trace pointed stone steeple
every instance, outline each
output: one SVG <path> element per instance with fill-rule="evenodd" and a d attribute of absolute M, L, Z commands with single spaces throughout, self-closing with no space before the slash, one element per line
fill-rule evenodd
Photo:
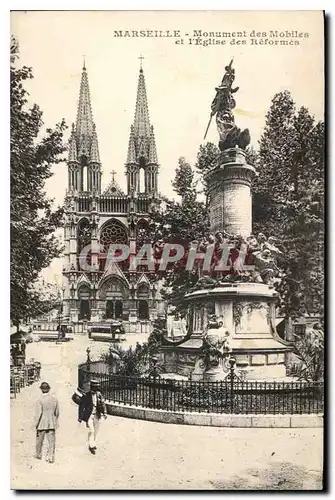
<path fill-rule="evenodd" d="M 156 146 L 154 133 L 153 126 L 151 126 L 150 133 L 149 153 L 149 163 L 154 164 L 158 164 L 158 160 Z"/>
<path fill-rule="evenodd" d="M 136 163 L 136 154 L 135 147 L 134 132 L 134 128 L 132 124 L 129 139 L 128 147 L 127 162 L 128 163 Z"/>
<path fill-rule="evenodd" d="M 144 74 L 142 66 L 141 65 L 139 72 L 134 121 L 131 127 L 128 146 L 126 169 L 128 180 L 128 193 L 141 191 L 144 189 L 146 194 L 152 194 L 156 191 L 157 181 L 158 161 L 153 127 L 150 123 L 147 95 Z M 140 186 L 140 171 L 142 168 L 145 172 L 145 179 L 144 186 Z M 150 173 L 148 168 L 150 164 Z"/>
<path fill-rule="evenodd" d="M 144 75 L 143 70 L 141 67 L 139 74 L 135 114 L 134 123 L 134 133 L 136 137 L 148 137 L 150 133 L 150 124 L 148 107 L 146 89 Z"/>
<path fill-rule="evenodd" d="M 90 157 L 90 163 L 100 163 L 100 158 L 99 154 L 98 141 L 95 124 L 93 124 L 92 142 L 91 146 Z"/>
<path fill-rule="evenodd" d="M 85 62 L 82 69 L 76 124 L 72 126 L 72 131 L 69 143 L 69 150 L 68 165 L 70 173 L 69 176 L 69 188 L 78 190 L 80 192 L 100 192 L 101 186 L 101 166 L 96 128 L 93 120 L 88 79 Z M 87 173 L 85 169 L 87 166 Z"/>
<path fill-rule="evenodd" d="M 78 152 L 79 156 L 83 155 L 87 157 L 89 156 L 91 147 L 91 142 L 93 131 L 93 119 L 90 99 L 90 95 L 88 79 L 87 73 L 85 65 L 84 65 L 82 73 L 80 89 L 79 101 L 78 105 L 76 127 L 76 132 L 78 148 Z"/>
<path fill-rule="evenodd" d="M 147 163 L 150 156 L 156 156 L 156 162 L 157 160 L 157 151 L 150 152 L 150 144 L 155 141 L 153 127 L 150 123 L 146 88 L 144 74 L 142 67 L 141 66 L 139 73 L 136 102 L 134 122 L 133 126 L 131 130 L 131 135 L 133 135 L 133 139 L 135 150 L 136 160 L 138 164 L 141 158 Z"/>
<path fill-rule="evenodd" d="M 73 122 L 72 127 L 72 129 L 69 141 L 68 152 L 68 161 L 71 162 L 77 162 L 77 148 L 76 141 L 75 126 Z"/>

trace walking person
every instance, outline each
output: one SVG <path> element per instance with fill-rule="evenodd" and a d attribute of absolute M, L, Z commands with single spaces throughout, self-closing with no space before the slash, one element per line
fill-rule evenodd
<path fill-rule="evenodd" d="M 58 427 L 59 413 L 59 406 L 58 401 L 55 395 L 50 393 L 50 385 L 46 382 L 42 382 L 40 386 L 42 393 L 36 402 L 35 416 L 36 438 L 36 459 L 42 459 L 42 450 L 45 437 L 46 438 L 48 445 L 46 460 L 50 463 L 53 463 L 55 459 L 55 438 L 56 428 Z"/>
<path fill-rule="evenodd" d="M 106 407 L 104 399 L 99 389 L 99 382 L 96 380 L 91 380 L 90 385 L 90 391 L 83 395 L 79 403 L 78 418 L 78 422 L 85 421 L 88 429 L 88 445 L 89 451 L 93 454 L 95 454 L 97 448 L 96 441 L 99 430 L 102 415 L 106 420 L 107 416 Z"/>

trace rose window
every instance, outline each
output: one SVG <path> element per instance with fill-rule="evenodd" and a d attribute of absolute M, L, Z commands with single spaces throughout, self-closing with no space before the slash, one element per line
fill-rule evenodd
<path fill-rule="evenodd" d="M 100 238 L 100 244 L 104 246 L 104 251 L 107 252 L 110 244 L 126 244 L 128 241 L 128 237 L 127 233 L 125 229 L 122 225 L 115 221 L 113 221 L 106 226 L 101 233 Z"/>

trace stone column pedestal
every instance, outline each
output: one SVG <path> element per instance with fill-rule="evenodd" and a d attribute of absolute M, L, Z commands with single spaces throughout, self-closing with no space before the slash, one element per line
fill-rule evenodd
<path fill-rule="evenodd" d="M 206 176 L 209 191 L 210 213 L 210 226 L 213 233 L 224 230 L 229 233 L 235 235 L 249 236 L 252 231 L 252 207 L 251 184 L 252 180 L 256 173 L 255 167 L 247 164 L 245 151 L 238 148 L 234 148 L 222 152 L 218 159 L 218 166 L 209 172 Z"/>

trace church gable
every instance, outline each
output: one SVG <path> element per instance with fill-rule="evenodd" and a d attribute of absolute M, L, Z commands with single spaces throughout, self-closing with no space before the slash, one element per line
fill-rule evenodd
<path fill-rule="evenodd" d="M 102 194 L 105 196 L 107 195 L 114 196 L 125 196 L 125 194 L 120 187 L 113 177 L 112 181 L 111 181 L 105 189 Z"/>
<path fill-rule="evenodd" d="M 107 278 L 112 277 L 112 276 L 117 277 L 123 281 L 128 287 L 130 286 L 128 281 L 125 275 L 116 262 L 112 261 L 105 270 L 100 280 L 99 285 L 100 286 Z"/>
<path fill-rule="evenodd" d="M 150 289 L 150 283 L 146 275 L 143 273 L 139 279 L 137 283 L 137 287 L 138 289 L 141 285 L 145 285 L 149 287 Z"/>
<path fill-rule="evenodd" d="M 83 273 L 80 277 L 77 283 L 77 288 L 84 284 L 90 287 L 91 285 L 91 283 L 87 276 Z"/>

